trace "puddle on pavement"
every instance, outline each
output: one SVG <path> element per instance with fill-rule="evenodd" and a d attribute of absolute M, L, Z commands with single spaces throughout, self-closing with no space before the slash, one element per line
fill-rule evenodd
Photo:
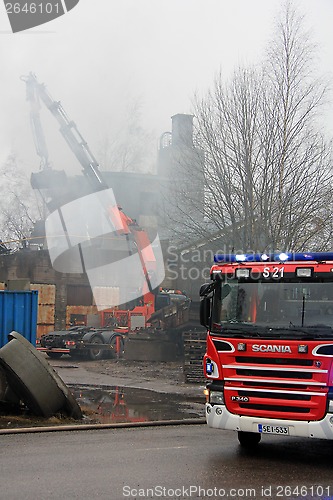
<path fill-rule="evenodd" d="M 118 387 L 99 388 L 93 387 L 80 387 L 76 386 L 71 389 L 85 416 L 85 422 L 94 423 L 112 423 L 156 421 L 161 420 L 171 420 L 175 419 L 180 420 L 191 418 L 204 417 L 204 396 L 200 397 L 193 397 L 184 395 L 159 393 L 154 391 L 142 389 Z"/>

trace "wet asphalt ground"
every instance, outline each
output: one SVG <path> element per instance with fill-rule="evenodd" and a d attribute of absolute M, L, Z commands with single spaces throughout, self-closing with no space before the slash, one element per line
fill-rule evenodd
<path fill-rule="evenodd" d="M 0 474 L 1 486 L 1 496 L 7 500 L 64 499 L 90 500 L 94 498 L 120 500 L 124 498 L 137 499 L 141 498 L 152 499 L 164 498 L 173 499 L 199 498 L 294 499 L 321 500 L 333 498 L 333 456 L 332 443 L 325 441 L 266 436 L 255 453 L 250 453 L 240 449 L 234 432 L 212 430 L 205 425 L 178 425 L 180 426 L 152 427 L 0 436 L 1 441 L 2 463 Z"/>
<path fill-rule="evenodd" d="M 0 473 L 2 499 L 80 499 L 165 498 L 172 499 L 201 498 L 231 498 L 333 500 L 333 447 L 330 441 L 264 436 L 256 451 L 245 451 L 239 446 L 236 433 L 211 429 L 201 423 L 203 412 L 203 385 L 182 383 L 177 367 L 134 365 L 130 371 L 127 365 L 94 365 L 62 359 L 51 363 L 85 410 L 88 420 L 103 424 L 124 422 L 128 425 L 145 425 L 141 427 L 89 430 L 78 430 L 80 426 L 73 426 L 71 432 L 39 432 L 32 434 L 1 435 L 2 466 Z M 184 425 L 163 425 L 164 421 L 176 418 Z M 185 425 L 186 419 L 195 417 L 196 425 Z M 163 424 L 156 426 L 156 420 Z"/>

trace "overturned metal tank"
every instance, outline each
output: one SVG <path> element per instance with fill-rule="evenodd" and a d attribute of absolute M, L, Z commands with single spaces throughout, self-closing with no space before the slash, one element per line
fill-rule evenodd
<path fill-rule="evenodd" d="M 49 417 L 58 413 L 62 413 L 75 419 L 82 419 L 82 413 L 79 405 L 67 386 L 43 356 L 34 348 L 30 342 L 17 332 L 13 331 L 8 336 L 8 343 L 3 346 L 0 350 L 0 371 L 5 375 L 7 387 L 3 390 L 4 385 L 2 381 L 2 399 L 10 401 L 22 401 L 34 415 L 38 416 Z"/>

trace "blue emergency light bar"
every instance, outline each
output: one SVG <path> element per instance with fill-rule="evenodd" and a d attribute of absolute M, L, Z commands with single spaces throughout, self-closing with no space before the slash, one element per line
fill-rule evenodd
<path fill-rule="evenodd" d="M 216 254 L 214 257 L 214 263 L 221 263 L 264 262 L 308 261 L 314 261 L 318 262 L 327 261 L 333 261 L 333 252 L 320 252 L 298 253 L 286 253 L 283 252 L 279 253 L 272 253 L 268 254 L 264 253 L 260 254 L 256 253 L 242 254 Z"/>

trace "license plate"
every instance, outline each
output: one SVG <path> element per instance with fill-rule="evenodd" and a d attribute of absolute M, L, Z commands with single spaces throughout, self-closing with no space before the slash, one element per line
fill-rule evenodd
<path fill-rule="evenodd" d="M 259 433 L 276 434 L 285 435 L 289 435 L 289 427 L 287 426 L 276 426 L 270 425 L 258 424 L 258 431 Z"/>

